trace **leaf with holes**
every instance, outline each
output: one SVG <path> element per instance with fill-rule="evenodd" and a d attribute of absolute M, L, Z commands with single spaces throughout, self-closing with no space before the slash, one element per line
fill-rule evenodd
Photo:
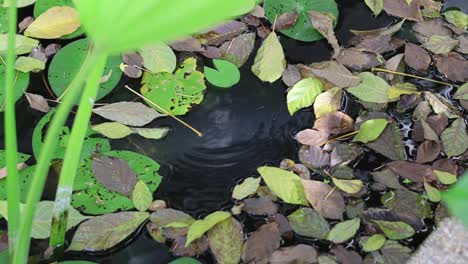
<path fill-rule="evenodd" d="M 315 78 L 306 78 L 296 83 L 289 91 L 287 95 L 287 102 L 288 108 L 290 115 L 292 115 L 299 110 L 306 107 L 310 106 L 314 103 L 315 99 L 323 90 L 323 84 L 319 79 Z"/>
<path fill-rule="evenodd" d="M 228 61 L 224 60 L 220 60 L 214 59 L 213 62 L 216 68 L 216 69 L 211 68 L 206 66 L 204 68 L 204 72 L 207 80 L 212 84 L 218 87 L 224 88 L 228 88 L 233 86 L 240 81 L 240 72 L 236 65 Z"/>

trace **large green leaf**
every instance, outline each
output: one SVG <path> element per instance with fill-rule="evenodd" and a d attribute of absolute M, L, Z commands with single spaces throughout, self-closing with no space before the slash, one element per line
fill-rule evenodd
<path fill-rule="evenodd" d="M 360 100 L 365 102 L 374 103 L 386 103 L 389 101 L 387 91 L 390 87 L 386 81 L 379 77 L 369 72 L 363 72 L 358 75 L 361 79 L 361 83 L 356 86 L 348 88 L 347 91 L 358 98 Z"/>
<path fill-rule="evenodd" d="M 82 65 L 89 55 L 90 43 L 88 39 L 80 39 L 69 44 L 62 48 L 54 57 L 49 67 L 48 78 L 51 88 L 57 96 L 61 96 L 66 90 L 80 70 Z M 98 100 L 102 98 L 112 91 L 119 81 L 122 73 L 119 67 L 122 61 L 120 56 L 109 56 L 104 71 L 105 75 L 110 74 L 110 78 L 105 82 L 101 82 L 96 100 Z M 78 97 L 75 102 L 78 103 L 79 99 Z"/>
<path fill-rule="evenodd" d="M 224 60 L 218 60 L 214 59 L 213 62 L 216 68 L 216 69 L 211 68 L 206 66 L 204 68 L 204 72 L 207 80 L 212 84 L 218 87 L 227 88 L 232 86 L 236 84 L 240 81 L 240 72 L 236 65 L 228 61 Z"/>
<path fill-rule="evenodd" d="M 16 74 L 16 80 L 14 86 L 15 93 L 14 96 L 14 100 L 17 101 L 23 94 L 26 90 L 28 86 L 29 82 L 29 73 L 24 73 L 17 71 Z M 5 75 L 6 69 L 5 65 L 1 62 L 0 63 L 0 111 L 3 111 L 4 106 L 5 102 L 5 85 L 4 87 L 5 79 Z"/>
<path fill-rule="evenodd" d="M 239 263 L 241 256 L 242 251 L 242 247 L 244 240 L 244 234 L 242 228 L 242 226 L 235 218 L 231 217 L 219 223 L 209 230 L 208 233 L 209 246 L 218 263 Z"/>
<path fill-rule="evenodd" d="M 74 185 L 74 191 L 72 198 L 72 206 L 79 209 L 84 212 L 90 214 L 102 214 L 114 212 L 118 210 L 128 210 L 135 207 L 131 199 L 117 192 L 109 190 L 97 181 L 92 172 L 92 160 L 89 159 L 82 162 L 78 169 Z M 153 160 L 140 154 L 128 151 L 108 151 L 101 154 L 105 156 L 118 158 L 127 162 L 129 166 L 136 174 L 138 179 L 145 183 L 152 194 L 155 191 L 161 182 L 161 177 L 158 173 L 159 168 L 159 164 Z"/>
<path fill-rule="evenodd" d="M 354 236 L 358 230 L 360 226 L 360 218 L 355 218 L 355 219 L 344 221 L 335 225 L 331 230 L 327 236 L 327 240 L 331 241 L 335 243 L 341 243 L 346 241 Z"/>
<path fill-rule="evenodd" d="M 186 246 L 190 244 L 193 240 L 200 238 L 206 232 L 222 221 L 223 221 L 230 217 L 231 215 L 230 213 L 221 211 L 217 211 L 210 214 L 203 219 L 202 220 L 198 220 L 191 224 L 188 231 L 187 235 Z"/>
<path fill-rule="evenodd" d="M 289 91 L 287 95 L 287 104 L 289 112 L 292 115 L 297 111 L 301 109 L 312 105 L 314 102 L 317 96 L 321 93 L 323 89 L 323 85 L 321 81 L 317 78 L 310 77 L 302 80 L 296 83 Z"/>
<path fill-rule="evenodd" d="M 384 119 L 371 119 L 366 121 L 360 126 L 358 134 L 353 138 L 353 142 L 357 141 L 365 143 L 376 140 L 384 130 L 388 124 L 388 120 Z"/>
<path fill-rule="evenodd" d="M 282 75 L 286 67 L 286 62 L 284 52 L 282 47 L 275 32 L 271 32 L 267 38 L 264 41 L 262 45 L 258 50 L 255 59 L 254 63 L 251 68 L 252 72 L 262 81 L 272 83 L 282 77 Z"/>
<path fill-rule="evenodd" d="M 385 236 L 384 236 L 380 234 L 375 234 L 370 237 L 367 238 L 362 244 L 362 249 L 366 252 L 370 252 L 378 250 L 382 247 L 384 246 L 386 240 Z"/>
<path fill-rule="evenodd" d="M 200 30 L 205 29 L 225 19 L 235 17 L 248 12 L 254 7 L 255 0 L 224 1 L 214 0 L 200 0 L 196 1 L 188 0 L 161 1 L 147 0 L 134 1 L 129 7 L 129 2 L 125 0 L 101 0 L 97 2 L 93 0 L 74 1 L 80 14 L 80 19 L 87 34 L 95 41 L 97 46 L 101 47 L 112 53 L 117 53 L 134 49 L 159 41 L 165 42 L 194 33 Z"/>
<path fill-rule="evenodd" d="M 327 235 L 330 230 L 330 226 L 326 220 L 314 210 L 310 208 L 300 208 L 288 216 L 289 223 L 296 234 L 303 236 L 321 239 L 325 239 Z"/>
<path fill-rule="evenodd" d="M 36 18 L 49 9 L 56 6 L 67 6 L 74 7 L 73 0 L 37 0 L 35 4 L 34 5 L 34 17 Z M 69 39 L 77 37 L 83 34 L 84 32 L 82 28 L 80 27 L 74 32 L 68 35 L 61 37 L 63 39 Z"/>
<path fill-rule="evenodd" d="M 279 168 L 271 167 L 263 166 L 265 167 L 259 167 L 257 170 L 267 185 L 271 190 L 274 193 L 284 201 L 293 204 L 308 205 L 307 199 L 304 192 L 304 188 L 301 182 L 300 177 L 293 173 Z"/>
<path fill-rule="evenodd" d="M 265 0 L 264 5 L 265 13 L 270 22 L 273 24 L 276 18 L 285 13 L 292 12 L 298 12 L 298 18 L 294 27 L 290 29 L 279 31 L 282 33 L 297 40 L 304 41 L 314 41 L 322 39 L 323 37 L 317 30 L 313 28 L 310 19 L 308 15 L 308 11 L 312 10 L 324 13 L 331 13 L 334 17 L 338 18 L 339 11 L 336 2 L 333 0 L 280 0 L 282 1 L 274 0 Z"/>

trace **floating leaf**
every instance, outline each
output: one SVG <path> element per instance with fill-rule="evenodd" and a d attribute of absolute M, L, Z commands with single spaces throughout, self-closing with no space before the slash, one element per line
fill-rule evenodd
<path fill-rule="evenodd" d="M 448 36 L 442 36 L 434 35 L 429 38 L 428 41 L 423 44 L 423 47 L 435 54 L 445 54 L 450 52 L 451 51 L 458 45 L 459 41 L 453 39 Z"/>
<path fill-rule="evenodd" d="M 296 24 L 298 17 L 298 13 L 294 11 L 295 12 L 289 12 L 282 14 L 279 16 L 277 18 L 275 22 L 275 30 L 283 30 L 288 29 L 292 27 Z"/>
<path fill-rule="evenodd" d="M 179 258 L 168 263 L 171 264 L 202 264 L 202 263 L 195 259 L 188 257 L 181 257 L 183 258 Z"/>
<path fill-rule="evenodd" d="M 244 200 L 243 203 L 242 211 L 244 211 L 248 213 L 248 214 L 257 215 L 275 215 L 278 211 L 278 206 L 274 203 L 270 197 L 266 196 L 258 198 L 249 198 Z"/>
<path fill-rule="evenodd" d="M 305 129 L 296 134 L 295 139 L 300 143 L 305 145 L 316 146 L 322 144 L 328 140 L 329 134 L 325 132 L 312 129 Z"/>
<path fill-rule="evenodd" d="M 327 218 L 336 219 L 342 219 L 342 215 L 345 210 L 345 206 L 343 196 L 338 192 L 333 190 L 329 185 L 319 181 L 305 180 L 301 180 L 304 187 L 306 197 L 314 209 L 322 216 Z"/>
<path fill-rule="evenodd" d="M 375 103 L 387 103 L 388 101 L 387 91 L 390 87 L 385 80 L 369 72 L 363 72 L 358 75 L 361 79 L 361 83 L 356 86 L 348 88 L 347 91 L 362 101 L 366 102 Z"/>
<path fill-rule="evenodd" d="M 380 228 L 384 233 L 386 237 L 396 240 L 405 239 L 413 236 L 415 233 L 414 229 L 409 225 L 404 222 L 398 221 L 397 222 L 383 221 L 374 220 L 374 221 Z"/>
<path fill-rule="evenodd" d="M 96 125 L 92 126 L 92 129 L 100 133 L 106 137 L 112 139 L 118 139 L 123 138 L 133 133 L 134 131 L 130 128 L 120 123 L 116 122 L 106 122 Z"/>
<path fill-rule="evenodd" d="M 381 190 L 385 190 L 388 186 L 388 188 L 396 189 L 400 189 L 405 188 L 399 184 L 398 176 L 391 170 L 387 168 L 381 171 L 376 171 L 372 173 L 372 175 L 374 179 L 373 189 L 381 191 Z M 375 186 L 378 185 L 380 186 Z"/>
<path fill-rule="evenodd" d="M 174 53 L 171 48 L 167 45 L 161 42 L 157 42 L 155 43 L 144 47 L 140 50 L 140 54 L 142 57 L 144 62 L 143 63 L 144 67 L 153 73 L 166 72 L 171 73 L 175 70 L 176 66 L 176 57 Z"/>
<path fill-rule="evenodd" d="M 37 0 L 37 1 L 34 5 L 34 17 L 36 18 L 48 10 L 53 7 L 60 6 L 66 6 L 73 7 L 74 9 L 74 5 L 73 0 Z M 70 34 L 60 37 L 63 39 L 69 39 L 77 37 L 83 34 L 84 32 L 82 28 L 81 27 L 77 29 L 77 30 Z"/>
<path fill-rule="evenodd" d="M 140 180 L 136 184 L 133 191 L 132 197 L 133 203 L 138 211 L 142 211 L 143 212 L 147 210 L 150 206 L 151 204 L 153 199 L 152 194 L 144 182 Z"/>
<path fill-rule="evenodd" d="M 312 246 L 304 244 L 299 244 L 292 246 L 286 247 L 282 247 L 275 251 L 269 259 L 270 263 L 276 263 L 274 264 L 285 263 L 317 263 L 318 259 L 318 254 L 316 249 Z"/>
<path fill-rule="evenodd" d="M 338 17 L 338 7 L 334 0 L 319 0 L 315 1 L 301 0 L 286 0 L 282 1 L 270 0 L 265 0 L 263 7 L 264 7 L 266 16 L 273 25 L 276 17 L 289 12 L 298 12 L 298 18 L 295 26 L 289 29 L 280 31 L 287 36 L 297 40 L 310 42 L 322 39 L 324 37 L 317 30 L 313 28 L 307 12 L 312 10 L 324 13 L 326 12 L 331 13 L 334 17 Z"/>
<path fill-rule="evenodd" d="M 209 230 L 208 233 L 209 246 L 218 263 L 239 263 L 241 257 L 242 251 L 242 247 L 244 240 L 244 236 L 241 223 L 240 224 L 235 218 L 231 217 L 219 223 Z"/>
<path fill-rule="evenodd" d="M 354 236 L 358 230 L 360 226 L 360 218 L 354 218 L 356 219 L 348 220 L 344 221 L 335 225 L 330 231 L 326 239 L 333 242 L 334 243 L 341 243 L 346 241 Z"/>
<path fill-rule="evenodd" d="M 15 48 L 14 50 L 16 55 L 20 55 L 24 54 L 29 53 L 31 52 L 33 48 L 37 47 L 39 43 L 37 40 L 20 35 L 16 35 L 15 42 Z M 0 55 L 5 55 L 7 54 L 8 46 L 8 34 L 0 34 Z M 3 63 L 0 66 L 4 66 Z"/>
<path fill-rule="evenodd" d="M 451 52 L 445 55 L 435 55 L 435 64 L 439 72 L 445 75 L 448 79 L 452 81 L 467 82 L 468 80 L 468 61 L 460 54 L 455 52 Z"/>
<path fill-rule="evenodd" d="M 415 44 L 410 43 L 406 43 L 405 49 L 404 58 L 407 65 L 418 71 L 425 72 L 428 68 L 432 61 L 431 56 L 421 47 Z"/>
<path fill-rule="evenodd" d="M 436 178 L 432 171 L 430 167 L 414 163 L 411 163 L 407 161 L 394 161 L 387 164 L 390 169 L 397 174 L 414 182 L 424 182 L 425 180 L 430 181 L 435 180 Z"/>
<path fill-rule="evenodd" d="M 258 50 L 255 59 L 254 63 L 251 68 L 253 73 L 262 81 L 271 83 L 277 80 L 282 77 L 283 72 L 286 67 L 286 62 L 284 52 L 275 32 L 271 32 L 268 36 L 264 41 L 262 45 Z"/>
<path fill-rule="evenodd" d="M 35 94 L 27 93 L 25 93 L 25 95 L 29 103 L 31 108 L 39 111 L 47 113 L 50 109 L 49 105 L 48 105 L 47 101 L 43 96 Z"/>
<path fill-rule="evenodd" d="M 366 5 L 371 9 L 375 16 L 379 15 L 383 9 L 383 0 L 365 0 Z"/>
<path fill-rule="evenodd" d="M 167 227 L 174 226 L 174 222 L 179 224 L 179 226 L 187 227 L 191 225 L 191 224 L 196 221 L 189 215 L 181 211 L 169 208 L 165 208 L 157 210 L 150 215 L 150 221 L 155 224 L 159 227 Z"/>
<path fill-rule="evenodd" d="M 224 54 L 222 58 L 233 63 L 238 67 L 241 67 L 247 61 L 251 54 L 254 47 L 255 41 L 255 37 L 256 37 L 255 33 L 246 33 L 248 34 L 243 34 L 234 38 L 231 42 L 227 42 L 220 47 L 222 53 Z"/>
<path fill-rule="evenodd" d="M 382 254 L 382 260 L 386 263 L 406 263 L 410 258 L 412 251 L 410 248 L 403 246 L 399 243 L 397 241 L 387 240 L 386 241 L 383 248 L 382 247 L 380 251 Z"/>
<path fill-rule="evenodd" d="M 320 78 L 324 79 L 340 88 L 345 88 L 358 85 L 360 82 L 360 78 L 352 74 L 347 68 L 340 64 L 334 61 L 324 61 L 326 62 L 315 63 L 308 67 L 306 69 L 311 71 L 314 75 Z"/>
<path fill-rule="evenodd" d="M 315 121 L 313 128 L 322 131 L 326 132 L 330 134 L 340 134 L 348 132 L 353 130 L 354 120 L 343 112 L 336 112 L 330 113 L 324 115 L 320 118 Z"/>
<path fill-rule="evenodd" d="M 465 122 L 462 118 L 458 118 L 452 123 L 450 127 L 446 128 L 441 135 L 441 139 L 444 152 L 449 157 L 460 155 L 466 151 L 468 147 L 468 136 L 466 130 L 466 126 Z"/>
<path fill-rule="evenodd" d="M 185 246 L 187 246 L 193 241 L 203 236 L 203 234 L 209 230 L 217 224 L 229 218 L 231 215 L 230 213 L 221 211 L 217 211 L 210 214 L 203 219 L 202 220 L 198 220 L 191 224 L 189 228 L 187 236 L 187 240 Z"/>
<path fill-rule="evenodd" d="M 348 48 L 340 51 L 336 58 L 337 61 L 350 69 L 354 71 L 359 71 L 368 70 L 374 67 L 381 65 L 385 60 L 378 54 L 371 52 L 365 51 L 359 48 Z"/>
<path fill-rule="evenodd" d="M 241 200 L 251 195 L 256 193 L 257 190 L 260 185 L 261 178 L 256 178 L 250 177 L 245 179 L 242 183 L 235 186 L 232 194 L 232 198 L 239 200 Z"/>
<path fill-rule="evenodd" d="M 325 239 L 330 229 L 328 222 L 321 216 L 317 212 L 310 208 L 300 208 L 288 216 L 289 223 L 296 234 L 303 236 L 321 239 Z"/>
<path fill-rule="evenodd" d="M 302 148 L 299 152 L 299 160 L 305 165 L 312 170 L 321 168 L 326 167 L 329 165 L 330 161 L 330 155 L 319 147 L 315 146 L 311 146 L 308 148 Z"/>
<path fill-rule="evenodd" d="M 297 65 L 289 64 L 288 63 L 287 67 L 283 73 L 282 78 L 283 83 L 290 87 L 297 83 L 297 82 L 301 80 L 301 74 Z"/>
<path fill-rule="evenodd" d="M 220 60 L 214 59 L 213 62 L 216 68 L 216 69 L 211 68 L 206 66 L 204 67 L 204 71 L 206 78 L 209 82 L 215 86 L 223 88 L 228 88 L 233 86 L 240 81 L 240 72 L 236 65 L 228 61 L 224 60 Z"/>
<path fill-rule="evenodd" d="M 457 182 L 457 176 L 451 173 L 443 171 L 437 170 L 432 171 L 436 174 L 440 182 L 444 184 L 449 185 L 454 183 Z"/>
<path fill-rule="evenodd" d="M 126 161 L 116 158 L 109 157 L 105 156 L 100 156 L 93 158 L 93 172 L 98 182 L 99 182 L 111 190 L 118 192 L 126 196 L 130 196 L 135 187 L 137 182 L 137 178 L 135 172 L 131 169 Z"/>
<path fill-rule="evenodd" d="M 457 89 L 457 90 L 454 95 L 454 98 L 460 100 L 468 100 L 468 83 L 466 83 Z"/>
<path fill-rule="evenodd" d="M 363 186 L 363 182 L 360 180 L 345 180 L 339 179 L 332 177 L 332 180 L 335 185 L 341 190 L 347 193 L 352 194 L 358 193 L 362 188 Z"/>
<path fill-rule="evenodd" d="M 33 71 L 35 72 L 40 71 L 45 69 L 45 63 L 37 59 L 31 57 L 19 56 L 15 63 L 15 69 L 21 72 L 27 73 Z"/>
<path fill-rule="evenodd" d="M 108 214 L 96 217 L 88 220 L 79 226 L 72 240 L 71 244 L 67 250 L 70 251 L 80 251 L 84 250 L 93 252 L 94 251 L 99 251 L 109 249 L 125 239 L 132 233 L 148 218 L 149 214 L 145 212 L 120 212 L 118 213 Z"/>
<path fill-rule="evenodd" d="M 408 5 L 407 0 L 390 0 L 392 1 L 385 0 L 384 3 L 384 10 L 389 14 L 395 16 L 404 18 L 409 20 L 418 21 L 423 21 L 423 18 L 420 10 L 421 6 L 420 5 L 420 1 L 412 1 L 410 5 L 409 3 Z"/>
<path fill-rule="evenodd" d="M 163 138 L 167 135 L 170 130 L 171 129 L 167 127 L 163 127 L 161 128 L 132 128 L 132 130 L 142 137 L 149 139 L 159 139 Z"/>
<path fill-rule="evenodd" d="M 432 140 L 426 140 L 418 147 L 417 154 L 416 162 L 419 163 L 424 163 L 434 161 L 439 155 L 441 150 L 440 143 L 437 142 Z"/>
<path fill-rule="evenodd" d="M 196 36 L 201 42 L 201 44 L 208 46 L 213 45 L 211 46 L 216 46 L 220 45 L 226 41 L 230 41 L 235 37 L 247 30 L 247 26 L 245 23 L 235 20 L 230 20 L 228 21 L 208 30 L 203 33 Z"/>
<path fill-rule="evenodd" d="M 249 238 L 245 242 L 242 249 L 242 257 L 243 263 L 266 263 L 275 250 L 279 248 L 281 243 L 281 235 L 276 222 L 271 223 L 262 225 L 257 231 L 253 232 Z"/>
<path fill-rule="evenodd" d="M 35 20 L 24 32 L 25 36 L 44 39 L 52 39 L 59 38 L 65 35 L 70 34 L 77 30 L 80 26 L 79 15 L 77 11 L 73 8 L 68 6 L 57 6 L 49 9 L 39 16 Z"/>
<path fill-rule="evenodd" d="M 438 189 L 432 186 L 426 182 L 424 182 L 424 188 L 426 192 L 428 199 L 432 202 L 439 202 L 441 199 L 441 195 Z"/>
<path fill-rule="evenodd" d="M 385 243 L 386 239 L 385 236 L 384 236 L 380 234 L 374 234 L 366 240 L 364 241 L 366 242 L 362 243 L 362 248 L 365 252 L 369 252 L 376 251 L 383 247 Z"/>
<path fill-rule="evenodd" d="M 287 203 L 304 205 L 308 205 L 306 197 L 304 193 L 304 189 L 300 181 L 300 177 L 293 173 L 288 171 L 273 167 L 265 167 L 259 167 L 257 170 L 267 185 L 271 190 L 273 192 L 284 201 Z"/>
<path fill-rule="evenodd" d="M 343 90 L 338 87 L 335 87 L 318 95 L 315 100 L 314 105 L 314 112 L 317 119 L 325 115 L 325 114 L 332 113 L 338 111 L 341 105 L 342 98 L 343 94 Z"/>
<path fill-rule="evenodd" d="M 384 119 L 371 119 L 366 121 L 360 126 L 358 134 L 353 138 L 353 142 L 360 141 L 358 142 L 368 143 L 369 141 L 373 141 L 377 139 L 384 130 L 388 124 L 388 120 Z"/>
<path fill-rule="evenodd" d="M 316 78 L 306 78 L 296 83 L 288 93 L 287 96 L 287 102 L 289 113 L 292 115 L 297 111 L 305 107 L 312 105 L 316 97 L 321 93 L 323 89 L 323 85 L 321 81 Z"/>
<path fill-rule="evenodd" d="M 395 101 L 399 100 L 401 95 L 414 94 L 421 94 L 417 90 L 416 86 L 414 84 L 408 83 L 397 83 L 389 88 L 387 91 L 387 95 L 390 101 Z"/>
<path fill-rule="evenodd" d="M 152 108 L 148 107 L 141 103 L 137 102 L 117 102 L 93 109 L 93 113 L 97 114 L 107 119 L 118 122 L 125 125 L 134 126 L 143 126 L 149 123 L 158 117 L 165 116 L 160 114 Z"/>
<path fill-rule="evenodd" d="M 466 29 L 464 28 L 468 27 L 468 15 L 460 11 L 456 10 L 450 10 L 445 12 L 444 11 L 443 15 L 448 22 L 461 29 Z"/>
<path fill-rule="evenodd" d="M 348 144 L 337 144 L 333 150 L 330 156 L 330 164 L 332 167 L 337 165 L 340 164 L 347 164 L 352 161 L 359 157 L 363 152 L 362 148 L 359 145 L 352 143 Z"/>
<path fill-rule="evenodd" d="M 310 10 L 312 11 L 308 11 L 308 15 L 311 21 L 313 27 L 318 31 L 319 31 L 322 36 L 326 38 L 328 42 L 332 47 L 334 51 L 333 57 L 335 57 L 339 54 L 341 49 L 337 39 L 334 33 L 334 23 L 336 19 L 332 14 L 328 13 L 323 13 Z"/>

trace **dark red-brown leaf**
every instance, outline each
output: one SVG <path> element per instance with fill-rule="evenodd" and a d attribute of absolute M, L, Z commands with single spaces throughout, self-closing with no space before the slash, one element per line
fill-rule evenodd
<path fill-rule="evenodd" d="M 394 161 L 387 164 L 387 167 L 400 176 L 408 179 L 414 182 L 424 182 L 424 179 L 429 182 L 437 179 L 436 175 L 433 174 L 432 169 L 428 166 L 423 165 L 415 163 L 411 163 L 407 161 Z"/>
<path fill-rule="evenodd" d="M 130 197 L 132 193 L 137 182 L 137 178 L 135 172 L 131 169 L 126 161 L 116 158 L 109 157 L 105 156 L 98 156 L 93 159 L 92 166 L 93 172 L 97 181 L 102 184 L 107 188 L 113 191 L 115 191 L 124 195 Z"/>

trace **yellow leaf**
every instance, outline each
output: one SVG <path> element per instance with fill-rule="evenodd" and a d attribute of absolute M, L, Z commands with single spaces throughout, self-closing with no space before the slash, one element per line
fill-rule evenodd
<path fill-rule="evenodd" d="M 57 6 L 49 9 L 38 17 L 25 31 L 25 36 L 28 36 L 36 38 L 48 39 L 52 39 L 59 38 L 63 36 L 74 32 L 80 27 L 79 14 L 74 8 L 66 6 Z"/>
<path fill-rule="evenodd" d="M 332 180 L 335 185 L 341 190 L 347 193 L 352 194 L 357 193 L 361 190 L 363 186 L 363 182 L 360 180 L 347 180 L 339 179 L 332 177 Z"/>

